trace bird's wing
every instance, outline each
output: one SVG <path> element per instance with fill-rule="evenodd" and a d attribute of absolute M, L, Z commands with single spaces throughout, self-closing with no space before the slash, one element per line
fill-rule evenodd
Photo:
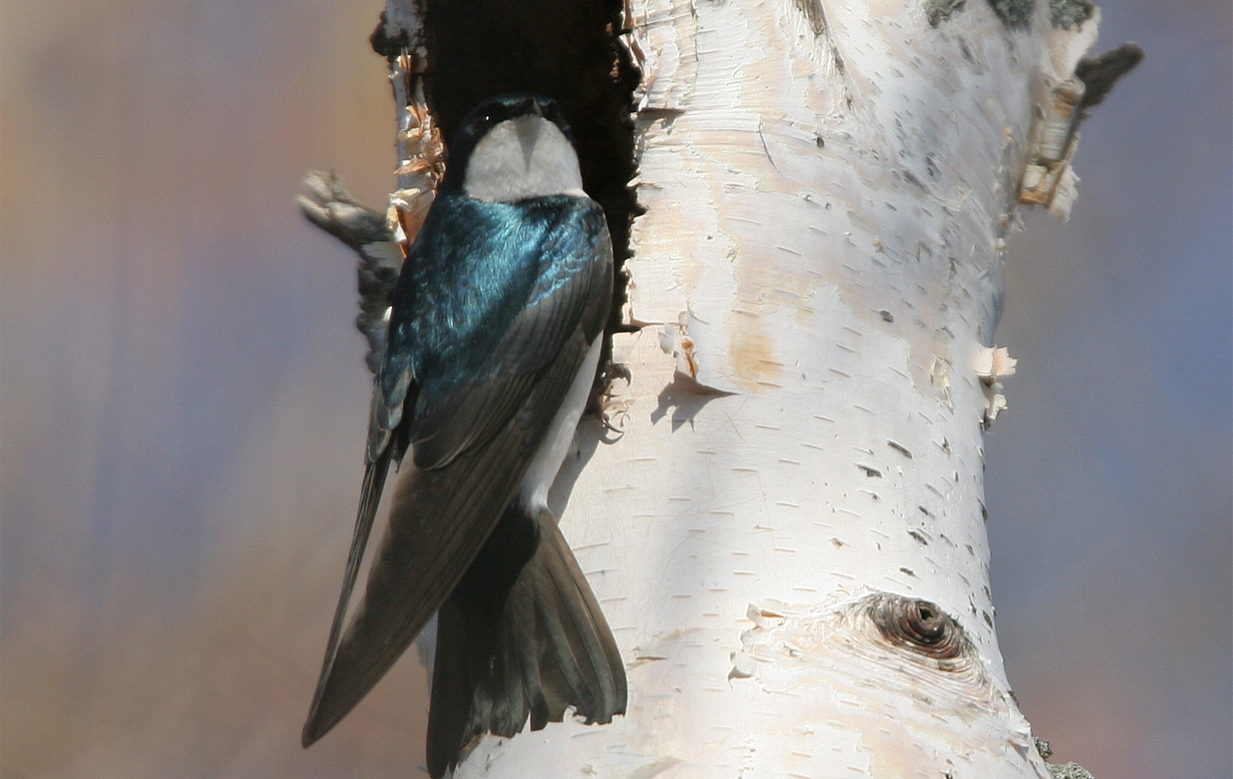
<path fill-rule="evenodd" d="M 559 197 L 569 208 L 554 213 L 554 220 L 538 242 L 540 271 L 527 295 L 516 302 L 519 310 L 486 361 L 461 380 L 452 372 L 440 382 L 422 381 L 417 394 L 413 418 L 408 425 L 417 469 L 441 468 L 476 442 L 488 440 L 513 415 L 539 374 L 550 364 L 576 329 L 581 328 L 589 344 L 605 325 L 611 291 L 611 246 L 601 208 L 594 201 Z M 472 338 L 479 341 L 490 334 L 478 332 Z"/>
<path fill-rule="evenodd" d="M 541 269 L 525 305 L 517 311 L 490 353 L 462 383 L 453 374 L 438 383 L 432 374 L 417 378 L 414 413 L 406 420 L 416 464 L 402 479 L 391 510 L 390 525 L 372 570 L 363 600 L 344 636 L 337 638 L 366 538 L 371 521 L 366 505 L 374 512 L 390 451 L 388 443 L 368 467 L 380 469 L 381 477 L 367 478 L 344 587 L 319 685 L 302 738 L 306 745 L 320 737 L 357 704 L 401 654 L 456 585 L 500 517 L 581 366 L 592 339 L 603 329 L 611 293 L 611 251 L 601 212 L 593 202 L 582 201 L 554 223 L 541 242 Z"/>

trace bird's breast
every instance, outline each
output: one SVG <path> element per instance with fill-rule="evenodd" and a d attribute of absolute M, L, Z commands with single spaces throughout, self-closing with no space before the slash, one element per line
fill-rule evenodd
<path fill-rule="evenodd" d="M 602 331 L 592 343 L 561 405 L 549 426 L 544 438 L 532 459 L 522 481 L 518 498 L 526 509 L 535 512 L 546 507 L 548 493 L 571 446 L 578 423 L 585 409 L 595 377 L 602 345 Z"/>

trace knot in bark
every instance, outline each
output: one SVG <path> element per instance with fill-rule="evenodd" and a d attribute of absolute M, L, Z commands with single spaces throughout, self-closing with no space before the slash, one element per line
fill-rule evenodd
<path fill-rule="evenodd" d="M 871 598 L 868 607 L 868 615 L 889 643 L 941 661 L 953 660 L 970 653 L 970 643 L 959 624 L 937 605 L 932 602 L 889 594 L 881 594 Z"/>

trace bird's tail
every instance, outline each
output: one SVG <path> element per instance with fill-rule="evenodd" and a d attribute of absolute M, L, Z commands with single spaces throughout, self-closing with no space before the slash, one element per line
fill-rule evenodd
<path fill-rule="evenodd" d="M 430 775 L 438 778 L 455 765 L 471 742 L 486 732 L 505 737 L 515 736 L 530 717 L 531 730 L 542 729 L 548 721 L 561 721 L 568 707 L 588 723 L 609 723 L 614 715 L 625 712 L 627 691 L 624 669 L 616 643 L 584 575 L 550 513 L 545 510 L 536 519 L 526 516 L 515 500 L 482 551 L 472 569 L 492 571 L 494 566 L 477 564 L 489 555 L 515 559 L 520 569 L 504 587 L 489 574 L 482 583 L 465 580 L 439 611 L 428 733 L 427 760 Z M 529 559 L 521 566 L 519 539 L 527 537 L 518 527 L 539 538 Z M 509 593 L 493 600 L 494 591 Z M 482 588 L 487 597 L 474 597 Z"/>

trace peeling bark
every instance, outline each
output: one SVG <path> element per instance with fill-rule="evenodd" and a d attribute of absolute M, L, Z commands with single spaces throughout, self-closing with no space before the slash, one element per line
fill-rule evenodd
<path fill-rule="evenodd" d="M 383 41 L 399 81 L 399 52 L 411 51 L 412 75 L 395 94 L 401 105 L 420 93 L 447 140 L 465 110 L 489 93 L 515 88 L 545 92 L 561 101 L 577 133 L 587 191 L 604 205 L 628 280 L 614 291 L 620 308 L 609 329 L 611 358 L 627 370 L 604 394 L 605 423 L 586 421 L 553 493 L 554 507 L 622 648 L 630 675 L 628 715 L 602 728 L 566 721 L 507 740 L 487 737 L 475 747 L 457 776 L 754 777 L 1049 777 L 1049 772 L 1007 683 L 994 629 L 983 499 L 983 431 L 1006 406 L 1000 381 L 1015 365 L 992 341 L 1002 302 L 1002 254 L 1020 202 L 1038 203 L 1064 215 L 1074 197 L 1070 169 L 1087 79 L 1075 67 L 1094 40 L 1099 13 L 1027 3 L 638 0 L 632 4 L 480 1 L 432 0 L 423 8 L 391 0 Z"/>

